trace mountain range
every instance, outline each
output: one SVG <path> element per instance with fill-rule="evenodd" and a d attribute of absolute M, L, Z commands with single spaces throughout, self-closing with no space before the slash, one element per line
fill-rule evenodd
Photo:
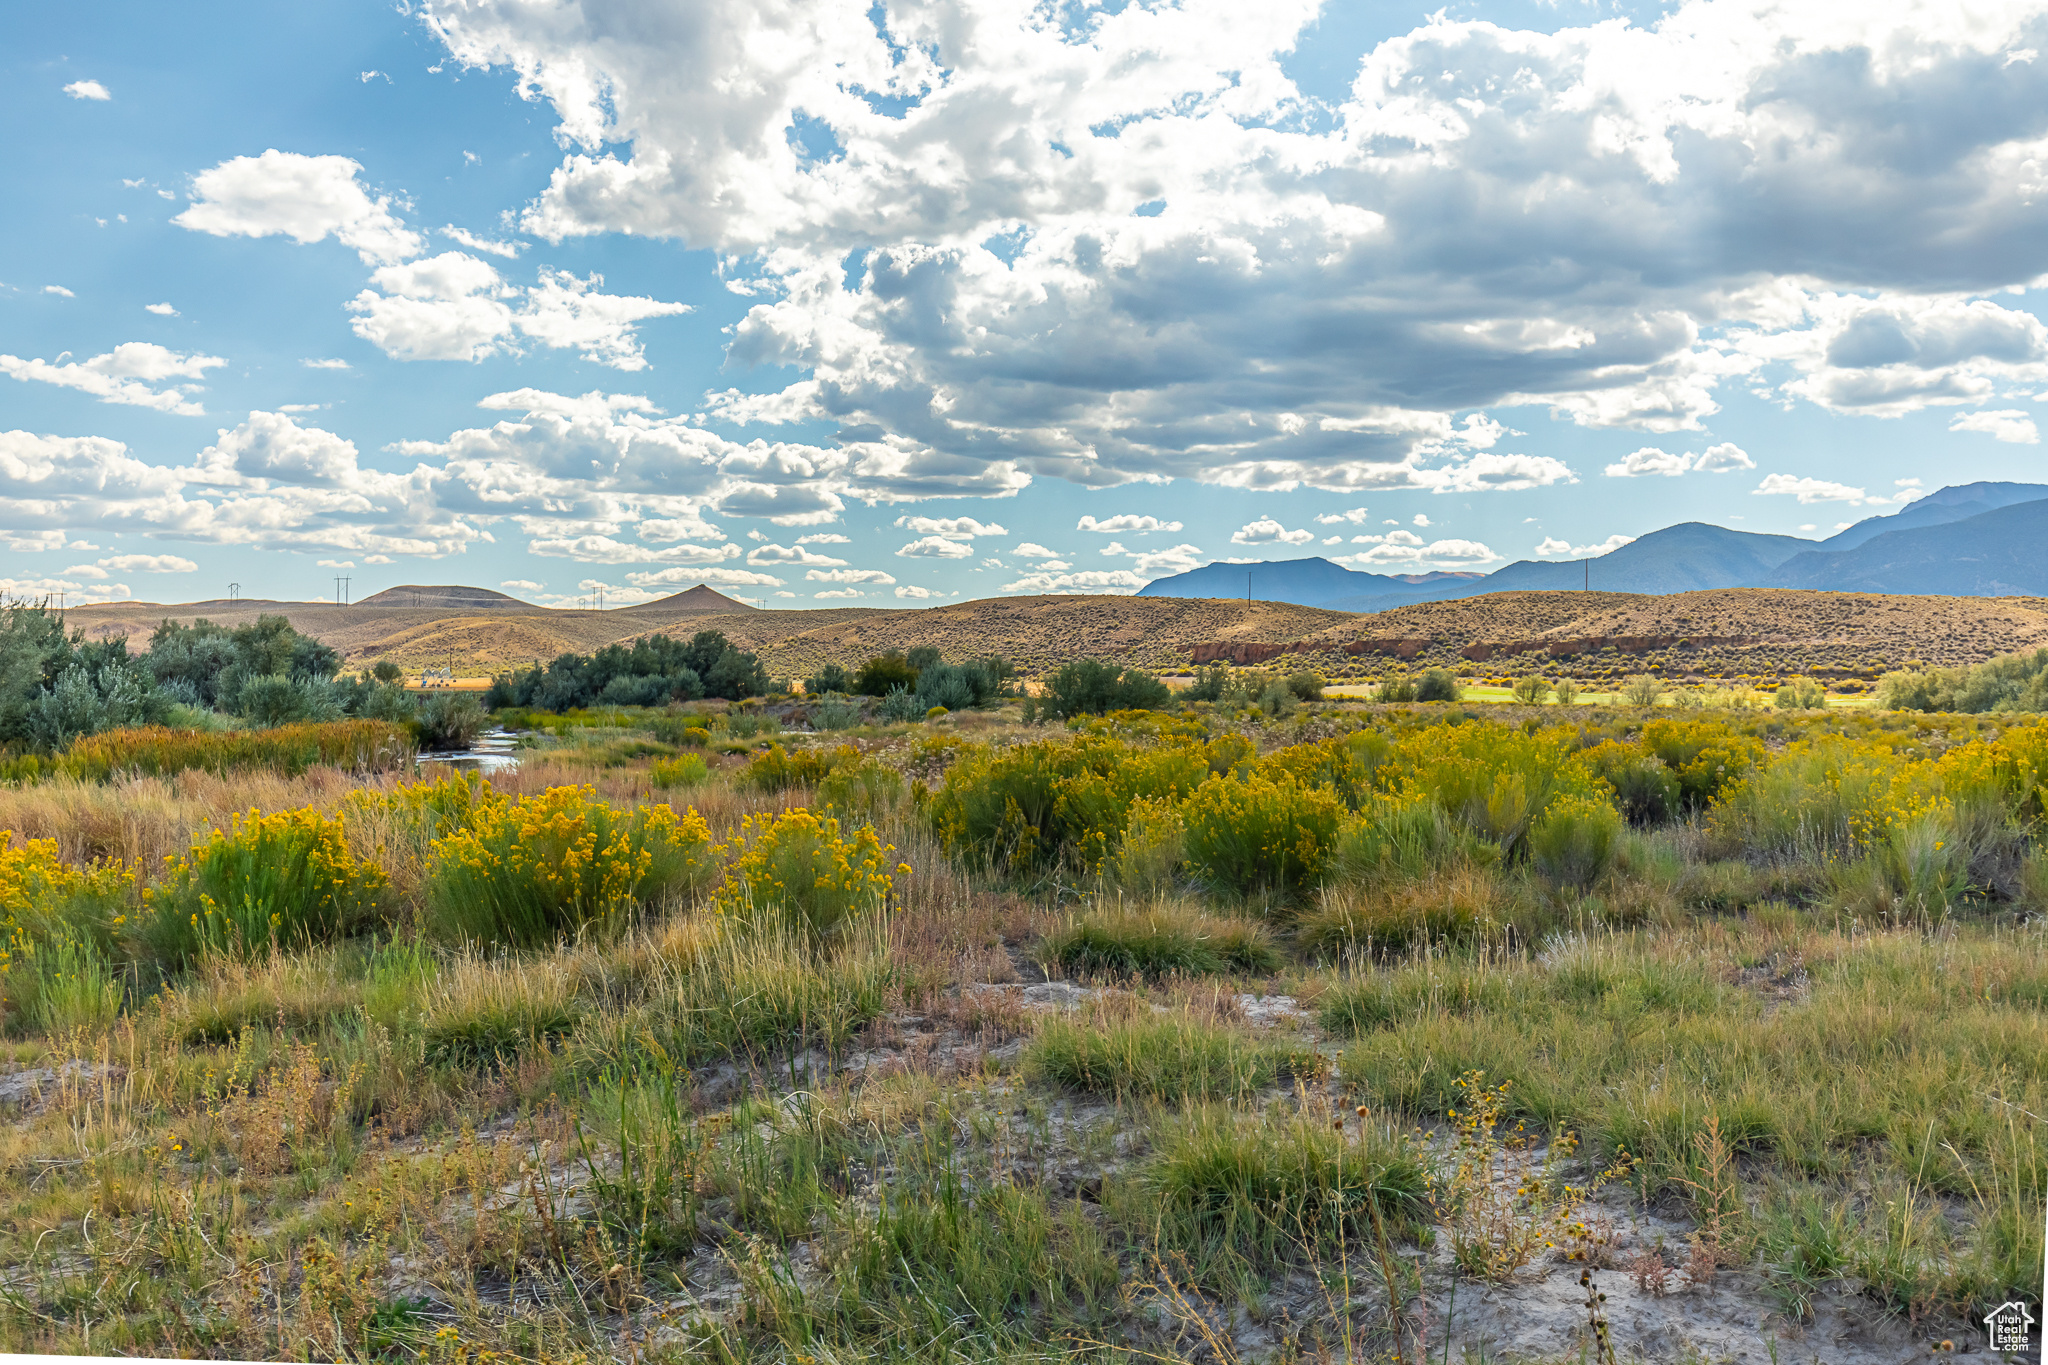
<path fill-rule="evenodd" d="M 1739 531 L 1701 522 L 1685 522 L 1648 533 L 1601 557 L 1563 562 L 1523 560 L 1487 574 L 1386 575 L 1347 569 L 1322 557 L 1251 563 L 1216 563 L 1148 583 L 1137 596 L 1245 598 L 1362 612 L 1506 591 L 1577 590 L 1662 594 L 1739 587 L 1769 587 L 1921 595 L 1980 596 L 2048 594 L 2048 485 L 1983 482 L 1943 488 L 1892 514 L 1870 517 L 1823 541 Z"/>

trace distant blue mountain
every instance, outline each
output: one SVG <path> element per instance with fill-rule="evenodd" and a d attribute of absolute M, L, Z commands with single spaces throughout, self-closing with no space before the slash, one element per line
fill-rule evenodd
<path fill-rule="evenodd" d="M 1858 547 L 1875 537 L 1895 531 L 1920 528 L 1963 520 L 2000 508 L 2048 498 L 2048 486 L 2006 482 L 1982 482 L 1965 485 L 1949 486 L 1909 504 L 1899 512 L 1865 519 L 1820 542 L 1814 548 L 1824 551 L 1841 551 Z"/>
<path fill-rule="evenodd" d="M 1941 524 L 1888 531 L 1852 548 L 1836 552 L 1808 551 L 1785 562 L 1770 576 L 1769 586 L 1865 592 L 1967 596 L 2048 595 L 2048 499 L 2035 499 Z"/>
<path fill-rule="evenodd" d="M 1463 582 L 1476 580 L 1477 575 L 1438 573 L 1415 575 L 1383 575 L 1346 569 L 1320 556 L 1294 560 L 1242 564 L 1220 562 L 1151 582 L 1135 595 L 1189 598 L 1246 598 L 1302 604 L 1318 604 L 1330 599 L 1414 591 L 1417 587 L 1442 581 Z"/>
<path fill-rule="evenodd" d="M 1986 482 L 1944 488 L 1894 514 L 1867 519 L 1822 542 L 1733 530 L 1693 521 L 1658 530 L 1591 561 L 1518 561 L 1490 574 L 1382 575 L 1346 569 L 1321 557 L 1234 565 L 1220 562 L 1149 583 L 1137 595 L 1255 599 L 1362 612 L 1504 591 L 1579 590 L 1664 594 L 1732 587 L 1797 587 L 1844 591 L 1947 595 L 2048 593 L 2048 485 Z"/>

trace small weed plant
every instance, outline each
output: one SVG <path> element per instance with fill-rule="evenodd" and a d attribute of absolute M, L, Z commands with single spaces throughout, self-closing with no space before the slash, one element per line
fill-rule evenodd
<path fill-rule="evenodd" d="M 1459 1104 L 1448 1112 L 1453 1137 L 1447 1159 L 1427 1177 L 1427 1200 L 1446 1231 L 1456 1266 L 1470 1277 L 1503 1284 L 1546 1251 L 1567 1245 L 1587 1197 L 1624 1171 L 1620 1163 L 1600 1173 L 1586 1186 L 1570 1184 L 1564 1175 L 1577 1150 L 1577 1139 L 1567 1131 L 1554 1134 L 1538 1159 L 1523 1123 L 1508 1124 L 1508 1082 L 1489 1085 L 1483 1072 L 1468 1071 L 1455 1082 Z"/>

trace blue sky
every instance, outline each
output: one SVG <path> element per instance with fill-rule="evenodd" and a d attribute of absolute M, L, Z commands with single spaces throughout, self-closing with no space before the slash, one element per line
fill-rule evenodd
<path fill-rule="evenodd" d="M 909 605 L 1017 591 L 1119 591 L 1213 559 L 1321 554 L 1375 572 L 1494 568 L 1521 557 L 1571 557 L 1682 519 L 1816 537 L 1949 482 L 2041 478 L 2037 393 L 2048 397 L 2048 335 L 2036 313 L 2048 238 L 2048 25 L 2041 5 L 1695 3 L 1663 7 L 1512 3 L 1454 6 L 1433 17 L 1385 4 L 922 5 L 476 1 L 460 5 L 16 7 L 0 18 L 0 160 L 17 210 L 0 221 L 0 587 L 89 598 L 315 597 L 411 582 L 474 582 L 546 602 L 643 600 L 705 580 L 765 605 Z"/>

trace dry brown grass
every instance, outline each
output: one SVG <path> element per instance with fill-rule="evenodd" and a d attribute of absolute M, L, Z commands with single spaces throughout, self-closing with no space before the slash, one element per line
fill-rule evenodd
<path fill-rule="evenodd" d="M 55 838 L 66 861 L 83 862 L 110 859 L 155 870 L 166 856 L 185 852 L 197 831 L 227 824 L 233 815 L 253 808 L 272 811 L 309 807 L 328 810 L 343 802 L 350 791 L 389 786 L 394 777 L 361 779 L 335 768 L 312 768 L 294 778 L 254 770 L 222 776 L 192 769 L 171 777 L 138 777 L 102 785 L 60 777 L 36 785 L 0 786 L 0 831 L 11 831 L 18 839 Z"/>

